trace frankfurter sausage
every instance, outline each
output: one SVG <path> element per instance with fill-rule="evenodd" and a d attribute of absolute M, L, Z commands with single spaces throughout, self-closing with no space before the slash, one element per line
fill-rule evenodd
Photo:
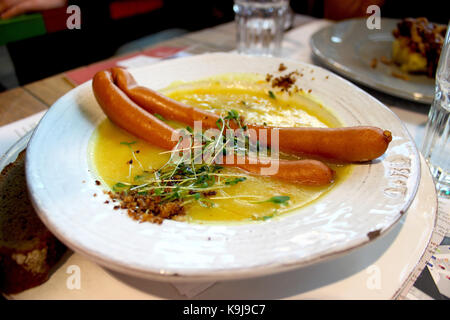
<path fill-rule="evenodd" d="M 173 128 L 150 114 L 135 103 L 115 85 L 112 79 L 112 75 L 110 71 L 102 71 L 95 74 L 92 83 L 93 91 L 96 99 L 104 112 L 113 123 L 134 135 L 152 144 L 165 149 L 172 150 L 178 142 L 171 140 Z"/>
<path fill-rule="evenodd" d="M 272 130 L 278 130 L 278 148 L 283 151 L 299 155 L 308 155 L 338 162 L 362 162 L 372 160 L 384 154 L 392 138 L 390 131 L 370 126 L 360 126 L 340 128 L 319 128 L 301 127 L 291 128 L 283 127 L 279 128 L 254 124 L 248 124 L 250 138 L 254 141 L 259 139 L 259 133 L 261 129 L 266 130 L 267 144 L 272 146 L 276 142 L 271 140 Z M 138 85 L 130 73 L 122 68 L 114 68 L 111 70 L 115 84 L 141 107 L 152 113 L 157 113 L 168 119 L 193 125 L 195 121 L 202 121 L 203 128 L 215 128 L 220 116 L 214 113 L 195 108 L 169 98 L 151 89 Z M 236 128 L 237 124 L 230 123 L 230 126 Z"/>
<path fill-rule="evenodd" d="M 141 108 L 126 95 L 113 81 L 113 74 L 109 71 L 101 71 L 94 76 L 92 84 L 94 94 L 101 108 L 112 122 L 123 129 L 152 144 L 167 150 L 173 150 L 178 144 L 178 140 L 171 138 L 178 136 L 176 130 L 161 121 L 150 113 Z M 254 163 L 247 157 L 238 161 L 238 156 L 235 155 L 232 163 L 227 163 L 226 159 L 221 160 L 224 165 L 238 167 L 252 174 L 265 175 L 284 180 L 305 185 L 326 185 L 332 182 L 334 177 L 334 171 L 320 161 L 314 160 L 291 160 L 266 159 L 266 162 L 261 159 L 255 159 Z M 264 174 L 263 169 L 271 166 L 277 169 L 270 173 Z"/>
<path fill-rule="evenodd" d="M 115 84 L 137 104 L 149 112 L 159 114 L 167 119 L 181 122 L 193 126 L 195 121 L 202 121 L 202 126 L 205 128 L 217 128 L 216 122 L 220 119 L 220 116 L 214 113 L 205 111 L 182 103 L 169 98 L 153 90 L 138 85 L 130 73 L 124 69 L 116 67 L 111 69 L 112 76 Z"/>

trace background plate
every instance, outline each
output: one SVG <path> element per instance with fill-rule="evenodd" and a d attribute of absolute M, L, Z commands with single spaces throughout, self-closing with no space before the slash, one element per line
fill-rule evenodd
<path fill-rule="evenodd" d="M 402 73 L 399 68 L 393 65 L 387 66 L 380 62 L 381 57 L 391 58 L 393 36 L 392 32 L 400 20 L 382 18 L 381 23 L 381 29 L 368 29 L 366 25 L 366 19 L 350 19 L 324 28 L 317 32 L 311 37 L 310 44 L 315 56 L 328 67 L 350 79 L 377 90 L 408 100 L 430 104 L 434 96 L 434 80 L 423 75 L 408 75 L 408 81 L 391 76 L 392 71 Z M 371 60 L 377 57 L 378 63 L 375 69 L 371 67 Z"/>
<path fill-rule="evenodd" d="M 168 221 L 161 225 L 145 223 L 140 224 L 103 203 L 105 198 L 90 171 L 87 152 L 89 139 L 96 126 L 105 117 L 93 95 L 90 82 L 75 88 L 55 103 L 45 115 L 32 136 L 27 152 L 26 173 L 31 198 L 42 220 L 52 232 L 72 249 L 111 269 L 142 277 L 163 280 L 216 280 L 258 276 L 292 269 L 339 255 L 371 241 L 391 228 L 406 211 L 415 195 L 420 177 L 420 160 L 415 146 L 400 120 L 387 108 L 375 99 L 349 82 L 319 67 L 282 59 L 249 57 L 230 54 L 210 54 L 168 61 L 132 71 L 138 82 L 156 89 L 162 88 L 177 80 L 189 81 L 229 72 L 255 72 L 263 74 L 276 71 L 282 61 L 290 70 L 298 69 L 307 74 L 314 74 L 314 81 L 305 76 L 299 79 L 299 86 L 306 90 L 311 89 L 313 95 L 336 114 L 345 125 L 373 125 L 392 130 L 393 140 L 386 154 L 370 164 L 356 166 L 351 176 L 316 203 L 279 218 L 260 223 L 240 225 L 202 225 Z"/>

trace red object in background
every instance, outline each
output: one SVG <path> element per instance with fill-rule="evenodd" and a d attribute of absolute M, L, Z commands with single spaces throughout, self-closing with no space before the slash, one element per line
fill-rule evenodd
<path fill-rule="evenodd" d="M 163 6 L 163 0 L 127 0 L 123 1 L 118 1 L 110 3 L 110 15 L 112 19 L 119 19 L 129 17 L 134 15 L 146 13 L 160 8 Z"/>
<path fill-rule="evenodd" d="M 113 2 L 109 5 L 110 17 L 115 20 L 130 17 L 135 15 L 142 14 L 161 8 L 163 5 L 163 0 L 126 0 L 122 1 L 117 1 Z M 67 12 L 67 7 L 63 7 L 61 8 L 51 9 L 40 12 L 42 15 L 47 33 L 57 32 L 66 29 L 67 18 L 70 16 Z"/>
<path fill-rule="evenodd" d="M 44 22 L 44 23 L 47 33 L 50 33 L 59 31 L 63 30 L 67 28 L 66 23 L 67 23 L 67 19 L 69 16 L 66 11 L 68 7 L 61 7 L 63 8 L 59 8 L 47 10 L 41 12 Z"/>

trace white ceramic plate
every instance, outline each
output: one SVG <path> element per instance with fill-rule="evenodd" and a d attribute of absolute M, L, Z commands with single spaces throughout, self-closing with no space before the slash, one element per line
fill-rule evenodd
<path fill-rule="evenodd" d="M 168 61 L 131 71 L 139 83 L 157 89 L 165 87 L 176 80 L 190 81 L 228 72 L 254 72 L 264 74 L 275 71 L 282 61 L 290 70 L 298 69 L 315 74 L 315 82 L 306 77 L 300 78 L 299 85 L 306 90 L 311 89 L 314 96 L 335 113 L 345 125 L 372 125 L 391 130 L 394 137 L 386 154 L 371 164 L 357 166 L 350 177 L 314 204 L 277 219 L 242 225 L 203 225 L 166 221 L 161 225 L 145 223 L 140 224 L 106 205 L 100 187 L 95 185 L 95 177 L 90 173 L 87 152 L 89 139 L 97 124 L 105 118 L 93 95 L 90 82 L 82 85 L 69 92 L 53 105 L 35 130 L 27 150 L 26 171 L 30 194 L 34 205 L 42 220 L 52 232 L 72 249 L 109 268 L 137 276 L 161 280 L 217 280 L 258 276 L 296 268 L 345 253 L 368 242 L 389 230 L 407 209 L 415 195 L 420 177 L 420 160 L 415 146 L 401 122 L 388 108 L 349 82 L 319 67 L 282 59 L 249 57 L 229 54 L 210 54 Z M 93 198 L 94 192 L 100 196 Z"/>
<path fill-rule="evenodd" d="M 350 79 L 372 88 L 397 97 L 428 104 L 432 102 L 434 94 L 434 80 L 423 75 L 408 75 L 408 81 L 392 76 L 392 72 L 402 73 L 399 68 L 393 65 L 387 66 L 380 62 L 381 57 L 391 58 L 392 43 L 394 39 L 392 33 L 399 21 L 394 19 L 381 19 L 381 29 L 368 29 L 366 25 L 366 19 L 350 19 L 324 28 L 314 34 L 310 40 L 310 45 L 315 56 L 328 67 Z M 378 63 L 375 69 L 371 67 L 371 60 L 377 57 Z"/>

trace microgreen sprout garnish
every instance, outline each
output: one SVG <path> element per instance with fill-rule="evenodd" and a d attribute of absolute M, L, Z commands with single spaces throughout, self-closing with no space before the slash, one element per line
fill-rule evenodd
<path fill-rule="evenodd" d="M 226 185 L 235 185 L 246 180 L 246 177 L 239 177 L 237 178 L 229 178 L 224 180 L 226 181 L 224 181 Z"/>
<path fill-rule="evenodd" d="M 274 91 L 269 90 L 268 93 L 269 97 L 273 99 L 276 99 L 276 95 L 272 92 Z"/>
<path fill-rule="evenodd" d="M 137 141 L 125 142 L 120 142 L 129 148 L 132 153 L 133 157 L 128 163 L 130 167 L 129 176 L 127 182 L 118 182 L 112 188 L 121 199 L 128 199 L 127 208 L 144 216 L 154 208 L 153 202 L 158 207 L 157 212 L 166 212 L 165 206 L 178 210 L 188 204 L 196 203 L 201 206 L 210 208 L 216 206 L 215 200 L 228 199 L 240 199 L 248 203 L 262 203 L 271 202 L 275 204 L 287 205 L 288 196 L 276 196 L 266 200 L 260 196 L 244 195 L 228 195 L 225 190 L 247 180 L 247 176 L 242 174 L 222 172 L 224 167 L 220 165 L 226 156 L 233 153 L 242 156 L 250 155 L 251 151 L 259 148 L 259 142 L 252 144 L 247 128 L 238 112 L 232 109 L 220 117 L 216 123 L 218 130 L 213 134 L 195 130 L 188 126 L 180 130 L 180 137 L 175 147 L 170 151 L 165 151 L 160 154 L 170 154 L 169 160 L 157 170 L 145 170 L 142 166 L 142 172 L 132 177 L 131 168 L 138 160 L 133 149 Z M 236 129 L 240 129 L 238 134 L 229 135 L 227 129 Z M 143 211 L 139 206 L 140 202 L 145 203 Z"/>
<path fill-rule="evenodd" d="M 137 143 L 137 141 L 127 142 L 123 141 L 119 143 L 122 145 L 125 145 L 131 148 L 131 146 L 136 143 Z"/>
<path fill-rule="evenodd" d="M 266 200 L 262 201 L 252 202 L 253 203 L 272 203 L 276 204 L 287 205 L 289 200 L 290 200 L 290 196 L 274 196 Z"/>
<path fill-rule="evenodd" d="M 239 114 L 236 110 L 233 109 L 229 111 L 228 112 L 227 116 L 224 117 L 225 120 L 233 120 L 240 121 L 240 117 Z"/>
<path fill-rule="evenodd" d="M 216 121 L 216 125 L 219 130 L 220 130 L 224 127 L 223 123 L 224 123 L 222 118 L 220 118 Z"/>
<path fill-rule="evenodd" d="M 139 181 L 145 178 L 148 178 L 150 174 L 150 172 L 148 171 L 143 171 L 141 174 L 137 175 L 133 178 L 135 182 L 136 181 Z"/>
<path fill-rule="evenodd" d="M 162 204 L 177 201 L 183 205 L 195 202 L 204 207 L 214 207 L 215 203 L 209 198 L 216 195 L 220 190 L 233 186 L 248 179 L 243 175 L 232 173 L 222 173 L 223 166 L 215 163 L 217 158 L 227 154 L 227 148 L 231 152 L 239 151 L 244 155 L 248 153 L 249 145 L 249 137 L 244 135 L 240 136 L 227 137 L 224 132 L 227 128 L 231 129 L 229 122 L 233 122 L 242 128 L 241 118 L 237 110 L 230 110 L 216 122 L 220 132 L 218 136 L 209 136 L 201 132 L 197 132 L 188 126 L 182 131 L 182 136 L 174 149 L 160 153 L 170 153 L 170 158 L 163 166 L 156 170 L 144 170 L 139 174 L 128 179 L 132 183 L 118 182 L 113 187 L 113 191 L 117 192 L 142 195 L 158 199 L 158 203 Z M 121 142 L 121 144 L 128 146 L 133 154 L 134 160 L 137 160 L 132 147 L 137 141 Z M 132 166 L 133 160 L 127 162 Z"/>
<path fill-rule="evenodd" d="M 278 210 L 276 209 L 275 209 L 272 214 L 267 214 L 263 216 L 253 215 L 252 220 L 262 221 L 266 221 L 273 218 L 279 214 Z"/>
<path fill-rule="evenodd" d="M 162 121 L 166 121 L 166 119 L 161 115 L 157 113 L 152 114 L 157 118 Z"/>
<path fill-rule="evenodd" d="M 118 192 L 125 190 L 129 188 L 129 184 L 121 183 L 123 182 L 119 182 L 112 186 L 113 191 Z"/>

